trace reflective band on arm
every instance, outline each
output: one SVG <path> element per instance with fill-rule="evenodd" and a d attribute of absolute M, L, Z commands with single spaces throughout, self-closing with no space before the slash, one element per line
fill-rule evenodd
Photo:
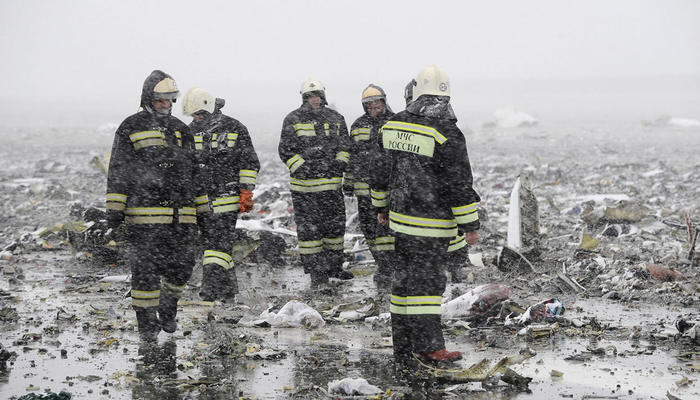
<path fill-rule="evenodd" d="M 225 269 L 229 269 L 232 268 L 233 259 L 230 255 L 226 253 L 213 250 L 204 250 L 203 265 L 210 264 L 215 264 L 219 265 Z"/>
<path fill-rule="evenodd" d="M 299 247 L 299 254 L 314 254 L 319 253 L 323 251 L 323 240 L 312 240 L 310 241 L 299 241 L 298 245 Z"/>
<path fill-rule="evenodd" d="M 208 195 L 200 195 L 202 196 L 197 196 L 194 201 L 195 202 L 196 210 L 199 213 L 205 213 L 210 211 L 209 200 Z"/>
<path fill-rule="evenodd" d="M 351 135 L 355 141 L 365 141 L 370 140 L 370 128 L 365 127 L 361 127 L 355 129 L 351 131 Z"/>
<path fill-rule="evenodd" d="M 135 150 L 153 146 L 168 146 L 163 133 L 159 131 L 143 131 L 130 134 L 129 137 L 133 144 Z"/>
<path fill-rule="evenodd" d="M 476 221 L 478 220 L 478 215 L 477 211 L 478 207 L 478 203 L 477 202 L 457 207 L 451 207 L 453 215 L 454 215 L 457 223 L 460 224 L 464 224 Z"/>
<path fill-rule="evenodd" d="M 300 154 L 296 154 L 287 160 L 286 164 L 291 173 L 294 173 L 305 161 Z"/>
<path fill-rule="evenodd" d="M 425 218 L 406 215 L 390 211 L 389 215 L 390 223 L 390 228 L 395 231 L 415 236 L 434 237 L 455 237 L 457 234 L 457 225 L 455 220 Z"/>
<path fill-rule="evenodd" d="M 297 136 L 316 136 L 315 128 L 313 124 L 309 123 L 304 124 L 300 123 L 298 124 L 294 124 L 293 127 Z"/>
<path fill-rule="evenodd" d="M 290 188 L 292 191 L 305 192 L 318 192 L 322 191 L 335 190 L 339 189 L 342 183 L 342 177 L 334 177 L 332 178 L 308 179 L 296 179 L 294 178 L 290 179 Z"/>
<path fill-rule="evenodd" d="M 391 294 L 390 313 L 404 315 L 441 315 L 441 296 L 408 296 L 404 297 Z"/>
<path fill-rule="evenodd" d="M 447 251 L 448 253 L 459 250 L 467 245 L 465 238 L 465 235 L 458 235 L 457 237 L 450 241 Z"/>
<path fill-rule="evenodd" d="M 126 207 L 127 199 L 127 195 L 116 193 L 107 193 L 106 198 L 106 210 L 124 211 Z"/>
<path fill-rule="evenodd" d="M 388 192 L 384 191 L 377 191 L 373 189 L 371 191 L 371 195 L 372 205 L 379 208 L 385 207 L 389 205 L 389 203 Z"/>
<path fill-rule="evenodd" d="M 350 155 L 348 152 L 344 151 L 339 151 L 334 159 L 339 160 L 349 164 L 350 160 Z"/>
<path fill-rule="evenodd" d="M 256 183 L 258 172 L 254 170 L 249 170 L 243 169 L 239 171 L 239 182 L 243 184 L 252 184 L 252 185 L 256 184 Z"/>

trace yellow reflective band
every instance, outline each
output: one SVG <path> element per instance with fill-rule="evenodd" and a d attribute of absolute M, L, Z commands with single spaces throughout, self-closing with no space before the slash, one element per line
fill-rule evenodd
<path fill-rule="evenodd" d="M 328 136 L 330 133 L 330 125 L 328 123 L 324 123 L 324 131 L 326 136 Z"/>
<path fill-rule="evenodd" d="M 355 182 L 353 186 L 355 195 L 369 196 L 370 195 L 370 191 L 369 184 L 365 182 Z"/>
<path fill-rule="evenodd" d="M 455 220 L 436 219 L 417 217 L 405 215 L 390 211 L 389 220 L 390 218 L 390 228 L 395 231 L 415 236 L 436 237 L 454 237 L 457 233 L 457 225 Z"/>
<path fill-rule="evenodd" d="M 293 127 L 298 137 L 299 136 L 315 136 L 316 134 L 314 125 L 309 123 L 305 123 L 307 124 L 294 124 Z"/>
<path fill-rule="evenodd" d="M 382 191 L 377 191 L 373 189 L 371 191 L 371 201 L 372 205 L 379 208 L 389 206 L 388 192 Z"/>
<path fill-rule="evenodd" d="M 124 211 L 126 207 L 126 205 L 121 203 L 109 202 L 109 200 L 106 204 L 106 208 L 107 210 L 120 211 Z"/>
<path fill-rule="evenodd" d="M 180 131 L 175 131 L 175 135 L 177 139 L 177 143 L 179 147 L 182 147 L 182 136 Z"/>
<path fill-rule="evenodd" d="M 250 184 L 254 185 L 256 183 L 257 177 L 257 171 L 253 170 L 240 170 L 239 173 L 239 182 L 245 184 Z"/>
<path fill-rule="evenodd" d="M 158 307 L 159 305 L 159 299 L 141 299 L 133 298 L 132 296 L 132 306 L 136 307 L 147 308 L 151 308 Z"/>
<path fill-rule="evenodd" d="M 348 152 L 344 151 L 339 151 L 341 152 L 338 152 L 335 158 L 337 160 L 344 161 L 342 162 L 349 163 L 350 161 L 350 155 Z"/>
<path fill-rule="evenodd" d="M 154 146 L 167 146 L 163 133 L 159 131 L 143 131 L 130 134 L 129 137 L 133 144 L 135 150 L 143 149 L 144 148 Z"/>
<path fill-rule="evenodd" d="M 382 130 L 389 129 L 398 129 L 404 131 L 414 132 L 433 137 L 440 145 L 447 141 L 447 138 L 435 129 L 431 127 L 423 125 L 410 123 L 406 122 L 396 121 L 388 121 L 382 128 Z"/>
<path fill-rule="evenodd" d="M 173 222 L 174 211 L 172 208 L 162 207 L 131 207 L 126 209 L 125 213 L 126 215 L 125 222 L 132 224 L 169 224 Z"/>
<path fill-rule="evenodd" d="M 204 204 L 198 205 L 196 208 L 198 214 L 207 213 L 211 210 L 208 202 Z"/>
<path fill-rule="evenodd" d="M 213 213 L 220 213 L 238 211 L 240 208 L 239 202 L 240 200 L 240 196 L 233 196 L 227 197 L 218 198 L 212 202 Z"/>
<path fill-rule="evenodd" d="M 212 203 L 214 206 L 231 204 L 238 203 L 240 199 L 240 196 L 231 196 L 229 197 L 224 197 L 216 198 Z"/>
<path fill-rule="evenodd" d="M 354 139 L 356 141 L 365 141 L 370 140 L 370 128 L 362 127 L 361 128 L 357 128 L 351 131 L 351 135 Z"/>
<path fill-rule="evenodd" d="M 390 219 L 394 219 L 396 221 L 401 223 L 419 226 L 435 228 L 446 228 L 448 229 L 456 227 L 455 219 L 438 219 L 419 217 L 412 216 L 406 215 L 391 211 L 390 214 Z"/>
<path fill-rule="evenodd" d="M 158 299 L 160 296 L 160 290 L 151 291 L 147 291 L 137 290 L 132 289 L 131 292 L 131 297 L 133 298 L 144 299 Z"/>
<path fill-rule="evenodd" d="M 473 213 L 461 216 L 457 216 L 455 221 L 459 224 L 465 224 L 473 222 L 478 220 L 478 214 L 477 212 L 473 212 Z"/>
<path fill-rule="evenodd" d="M 451 207 L 452 212 L 456 216 L 468 214 L 477 211 L 478 205 L 479 204 L 475 202 L 467 205 L 456 207 Z"/>
<path fill-rule="evenodd" d="M 126 203 L 127 201 L 127 195 L 116 193 L 107 193 L 106 198 L 107 202 L 117 202 Z"/>
<path fill-rule="evenodd" d="M 323 246 L 325 249 L 334 250 L 342 250 L 344 247 L 344 237 L 341 237 L 337 238 L 322 238 Z"/>
<path fill-rule="evenodd" d="M 198 150 L 202 150 L 203 148 L 203 136 L 201 135 L 194 135 L 195 149 Z"/>
<path fill-rule="evenodd" d="M 290 173 L 294 173 L 305 161 L 299 154 L 295 154 L 295 155 L 288 160 L 287 160 L 286 164 L 290 171 Z"/>
<path fill-rule="evenodd" d="M 447 251 L 448 253 L 451 252 L 456 251 L 466 246 L 467 244 L 465 239 L 465 235 L 459 235 L 454 239 L 450 241 Z"/>
<path fill-rule="evenodd" d="M 178 285 L 170 283 L 164 280 L 163 279 L 162 286 L 162 291 L 166 292 L 166 291 L 171 293 L 172 294 L 179 294 L 183 292 L 184 292 L 185 286 L 186 285 Z"/>
<path fill-rule="evenodd" d="M 196 223 L 196 209 L 193 207 L 184 207 L 178 210 L 178 222 L 182 224 L 187 223 Z"/>
<path fill-rule="evenodd" d="M 397 306 L 392 303 L 390 306 L 390 311 L 392 314 L 405 315 L 441 315 L 441 306 Z"/>
<path fill-rule="evenodd" d="M 197 196 L 194 201 L 196 206 L 197 205 L 207 204 L 209 201 L 208 195 L 204 194 L 206 195 Z"/>
<path fill-rule="evenodd" d="M 332 178 L 326 178 L 305 180 L 290 178 L 290 188 L 292 191 L 305 192 L 318 192 L 322 191 L 335 190 L 339 189 L 342 183 L 342 177 L 334 177 Z"/>
<path fill-rule="evenodd" d="M 238 137 L 238 133 L 227 133 L 227 146 L 230 147 L 234 147 L 236 143 Z"/>
<path fill-rule="evenodd" d="M 173 208 L 161 207 L 131 207 L 126 209 L 126 215 L 130 216 L 151 215 L 174 215 L 174 211 Z"/>
<path fill-rule="evenodd" d="M 227 254 L 227 253 L 214 250 L 205 250 L 204 253 L 205 256 L 209 256 L 216 257 L 220 258 L 228 262 L 230 262 L 233 260 L 231 255 Z"/>
<path fill-rule="evenodd" d="M 323 251 L 323 242 L 320 240 L 315 240 L 311 241 L 299 241 L 299 254 L 314 254 Z"/>

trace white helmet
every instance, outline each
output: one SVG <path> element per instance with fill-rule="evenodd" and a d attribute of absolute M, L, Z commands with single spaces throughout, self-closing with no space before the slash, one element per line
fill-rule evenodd
<path fill-rule="evenodd" d="M 189 89 L 183 98 L 182 105 L 183 114 L 190 116 L 199 111 L 206 111 L 210 113 L 213 113 L 215 109 L 215 97 L 199 87 L 194 87 Z"/>
<path fill-rule="evenodd" d="M 318 91 L 325 92 L 325 88 L 322 83 L 314 79 L 310 78 L 309 78 L 302 83 L 300 93 L 302 96 L 306 94 L 311 92 Z"/>
<path fill-rule="evenodd" d="M 416 79 L 416 85 L 413 91 L 412 99 L 414 100 L 418 99 L 421 95 L 450 96 L 450 83 L 447 74 L 435 65 L 433 65 L 420 71 Z"/>

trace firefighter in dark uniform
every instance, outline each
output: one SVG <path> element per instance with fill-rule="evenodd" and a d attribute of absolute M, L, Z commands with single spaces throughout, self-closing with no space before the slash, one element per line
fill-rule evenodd
<path fill-rule="evenodd" d="M 353 193 L 357 199 L 360 227 L 375 261 L 378 266 L 374 276 L 374 282 L 380 292 L 389 292 L 391 288 L 391 279 L 393 270 L 391 263 L 393 259 L 394 240 L 389 228 L 377 223 L 377 210 L 371 203 L 369 182 L 374 159 L 385 157 L 385 153 L 379 141 L 379 128 L 394 115 L 386 100 L 386 95 L 381 87 L 371 84 L 362 91 L 362 103 L 365 113 L 351 125 L 350 135 L 353 140 L 353 146 L 351 151 L 350 166 L 344 177 L 344 193 Z"/>
<path fill-rule="evenodd" d="M 342 189 L 342 176 L 350 161 L 350 148 L 351 144 L 344 118 L 337 112 L 327 107 L 325 89 L 321 83 L 309 78 L 301 86 L 302 105 L 284 118 L 278 150 L 280 158 L 290 170 L 290 182 L 300 257 L 305 273 L 310 274 L 312 287 L 328 282 L 329 277 L 344 279 L 351 279 L 354 275 L 342 268 L 344 257 L 345 207 Z"/>
<path fill-rule="evenodd" d="M 446 74 L 434 65 L 419 72 L 413 92 L 413 100 L 404 111 L 397 114 L 381 128 L 382 143 L 389 156 L 381 168 L 375 169 L 371 192 L 373 204 L 380 209 L 378 216 L 380 223 L 388 223 L 395 236 L 396 259 L 390 306 L 395 361 L 399 370 L 412 364 L 413 355 L 430 362 L 453 361 L 462 358 L 461 352 L 446 350 L 441 327 L 441 297 L 446 287 L 446 278 L 444 262 L 450 244 L 461 229 L 468 244 L 477 243 L 479 225 L 477 209 L 480 198 L 472 187 L 473 178 L 467 152 L 465 137 L 456 125 L 456 118 L 450 104 L 450 85 Z"/>
<path fill-rule="evenodd" d="M 161 329 L 172 334 L 176 329 L 177 302 L 191 275 L 194 263 L 194 241 L 197 229 L 194 199 L 194 142 L 188 127 L 181 121 L 171 115 L 172 104 L 179 94 L 173 78 L 157 69 L 149 75 L 142 86 L 141 105 L 143 110 L 126 118 L 115 133 L 108 172 L 106 201 L 108 222 L 111 228 L 117 229 L 121 223 L 126 223 L 126 241 L 130 245 L 129 260 L 132 275 L 131 288 L 132 305 L 136 313 L 140 337 L 144 341 L 155 341 Z"/>
<path fill-rule="evenodd" d="M 199 167 L 198 178 L 200 189 L 196 198 L 198 221 L 201 233 L 200 239 L 204 249 L 202 282 L 199 296 L 206 301 L 210 301 L 227 299 L 232 300 L 238 292 L 238 285 L 232 257 L 232 251 L 236 224 L 239 212 L 249 212 L 253 206 L 253 192 L 256 182 L 260 164 L 247 129 L 241 122 L 222 113 L 221 109 L 225 103 L 223 99 L 218 99 L 200 88 L 193 88 L 188 91 L 183 99 L 183 114 L 194 117 L 190 129 L 194 137 L 197 163 Z"/>

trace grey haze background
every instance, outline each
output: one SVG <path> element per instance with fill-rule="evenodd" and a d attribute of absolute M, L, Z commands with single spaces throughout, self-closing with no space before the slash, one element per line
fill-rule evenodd
<path fill-rule="evenodd" d="M 654 119 L 662 114 L 700 118 L 700 2 L 691 0 L 635 1 L 318 1 L 61 1 L 1 0 L 0 5 L 0 76 L 0 119 L 5 127 L 71 127 L 91 130 L 106 122 L 116 123 L 137 110 L 142 82 L 152 69 L 162 69 L 174 77 L 183 93 L 192 86 L 199 86 L 228 101 L 224 111 L 247 124 L 257 145 L 275 146 L 283 116 L 300 104 L 299 85 L 309 76 L 326 84 L 328 97 L 350 123 L 363 112 L 358 99 L 363 88 L 371 82 L 385 87 L 394 110 L 403 109 L 402 86 L 422 68 L 433 63 L 447 71 L 453 82 L 453 102 L 461 123 L 477 125 L 499 107 L 513 106 L 545 120 L 597 121 Z M 174 113 L 180 115 L 180 103 Z"/>

